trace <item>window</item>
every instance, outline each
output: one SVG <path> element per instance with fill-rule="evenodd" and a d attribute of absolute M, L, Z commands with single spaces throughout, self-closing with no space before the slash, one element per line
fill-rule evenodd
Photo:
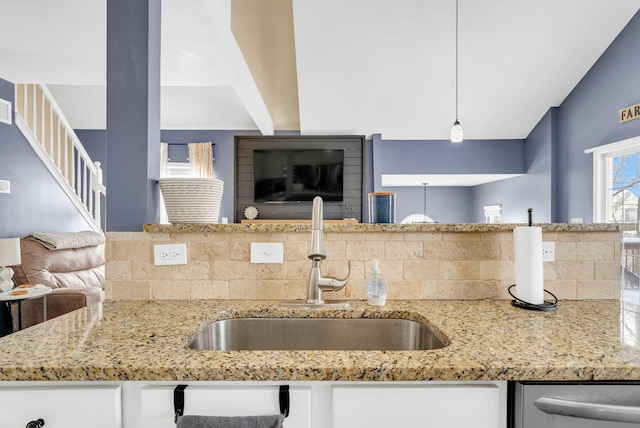
<path fill-rule="evenodd" d="M 633 224 L 632 229 L 623 231 L 621 260 L 622 266 L 622 300 L 638 304 L 640 300 L 640 237 L 638 233 L 638 222 L 640 207 L 640 136 L 595 148 L 585 151 L 593 154 L 594 198 L 594 222 L 608 222 Z"/>
<path fill-rule="evenodd" d="M 636 137 L 598 147 L 585 151 L 593 154 L 594 198 L 593 222 L 637 223 L 640 209 L 640 137 Z"/>

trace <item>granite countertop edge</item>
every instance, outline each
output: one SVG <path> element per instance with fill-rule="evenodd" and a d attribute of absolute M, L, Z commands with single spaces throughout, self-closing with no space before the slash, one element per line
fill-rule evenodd
<path fill-rule="evenodd" d="M 325 223 L 323 227 L 325 232 L 365 232 L 369 233 L 382 232 L 400 232 L 409 233 L 432 232 L 489 232 L 512 231 L 517 227 L 527 226 L 525 224 L 512 223 L 494 224 L 472 223 L 425 223 L 417 224 L 381 223 L 375 224 L 367 223 L 347 224 Z M 297 223 L 293 219 L 291 223 L 220 224 L 191 223 L 187 224 L 143 224 L 143 231 L 150 233 L 198 233 L 243 232 L 307 232 L 311 230 L 311 225 L 307 222 L 301 221 Z M 542 228 L 543 232 L 616 232 L 628 229 L 631 225 L 604 223 L 541 223 L 533 225 Z"/>
<path fill-rule="evenodd" d="M 640 349 L 621 338 L 623 308 L 618 300 L 561 301 L 557 312 L 538 312 L 522 310 L 503 300 L 455 301 L 392 301 L 382 308 L 373 308 L 355 300 L 348 309 L 330 309 L 286 308 L 273 301 L 205 300 L 169 301 L 107 301 L 78 310 L 0 339 L 0 381 L 216 381 L 381 381 L 516 380 L 551 381 L 636 380 L 640 377 Z M 410 319 L 430 325 L 449 346 L 431 351 L 201 351 L 188 348 L 188 341 L 205 325 L 215 320 L 240 317 L 385 317 Z"/>

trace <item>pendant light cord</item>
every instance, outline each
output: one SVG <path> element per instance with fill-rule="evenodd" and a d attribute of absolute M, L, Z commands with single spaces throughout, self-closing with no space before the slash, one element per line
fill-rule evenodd
<path fill-rule="evenodd" d="M 458 121 L 458 69 L 459 53 L 458 55 L 459 48 L 458 37 L 459 15 L 458 0 L 456 0 L 456 29 L 455 48 L 456 52 L 455 67 L 455 76 L 456 94 L 456 98 L 455 113 L 456 121 Z"/>

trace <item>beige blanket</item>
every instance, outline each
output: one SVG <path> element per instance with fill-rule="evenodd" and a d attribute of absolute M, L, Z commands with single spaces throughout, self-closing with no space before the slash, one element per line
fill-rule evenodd
<path fill-rule="evenodd" d="M 34 233 L 24 238 L 30 240 L 38 242 L 48 249 L 51 250 L 55 250 L 75 248 L 79 248 L 98 245 L 105 243 L 105 238 L 102 233 L 91 231 L 83 231 L 77 232 Z"/>

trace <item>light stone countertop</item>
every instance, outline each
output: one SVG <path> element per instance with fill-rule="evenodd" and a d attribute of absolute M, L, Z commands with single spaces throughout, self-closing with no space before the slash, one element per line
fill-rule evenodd
<path fill-rule="evenodd" d="M 640 380 L 640 350 L 636 327 L 637 313 L 615 300 L 583 301 L 560 301 L 557 312 L 535 312 L 516 308 L 503 300 L 461 301 L 432 300 L 414 301 L 392 301 L 382 308 L 369 307 L 357 300 L 347 309 L 316 309 L 283 307 L 273 301 L 203 300 L 182 301 L 109 301 L 78 310 L 0 339 L 0 380 L 11 380 L 349 380 L 396 381 L 417 380 Z M 187 343 L 197 330 L 210 321 L 236 317 L 288 317 L 400 317 L 427 323 L 439 333 L 448 346 L 431 351 L 203 351 L 188 349 Z"/>
<path fill-rule="evenodd" d="M 324 232 L 490 232 L 511 231 L 526 224 L 505 223 L 499 224 L 469 223 L 427 223 L 415 224 L 385 223 L 373 224 L 369 223 L 341 224 L 323 222 L 323 228 Z M 143 224 L 143 231 L 153 233 L 201 233 L 224 232 L 267 232 L 271 233 L 290 232 L 304 232 L 311 231 L 311 225 L 308 220 L 297 223 L 293 219 L 291 223 L 222 224 Z M 578 224 L 558 223 L 542 223 L 533 225 L 541 227 L 544 232 L 607 232 L 631 229 L 631 225 L 607 223 L 582 223 Z"/>

